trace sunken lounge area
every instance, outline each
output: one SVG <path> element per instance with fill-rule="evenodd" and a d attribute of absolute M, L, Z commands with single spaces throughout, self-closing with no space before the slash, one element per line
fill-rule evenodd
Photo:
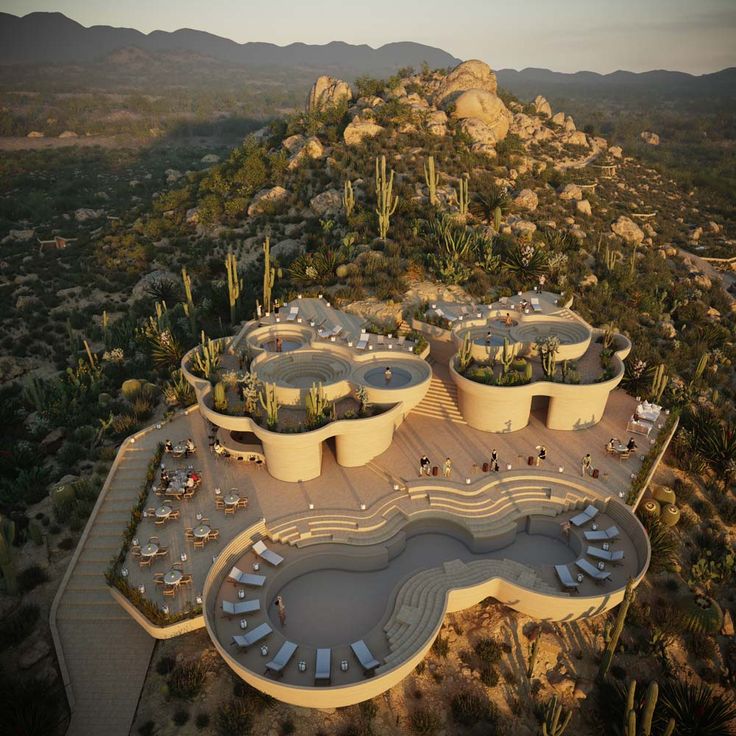
<path fill-rule="evenodd" d="M 348 705 L 376 695 L 400 681 L 423 659 L 447 613 L 469 607 L 489 596 L 540 620 L 567 621 L 600 613 L 619 603 L 629 577 L 638 583 L 649 564 L 649 543 L 644 529 L 624 505 L 589 488 L 585 481 L 560 480 L 533 469 L 464 486 L 438 481 L 417 482 L 407 491 L 395 492 L 375 507 L 359 513 L 310 513 L 283 519 L 266 529 L 246 530 L 223 549 L 211 569 L 205 585 L 205 627 L 230 667 L 252 685 L 286 702 L 311 707 Z M 285 604 L 285 619 L 280 619 L 277 595 Z"/>

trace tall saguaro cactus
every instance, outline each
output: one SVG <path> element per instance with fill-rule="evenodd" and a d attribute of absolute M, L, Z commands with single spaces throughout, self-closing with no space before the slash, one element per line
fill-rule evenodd
<path fill-rule="evenodd" d="M 227 273 L 228 297 L 230 309 L 230 321 L 233 326 L 236 322 L 236 318 L 237 308 L 243 285 L 243 280 L 239 278 L 237 264 L 237 258 L 232 251 L 228 251 L 225 262 Z"/>
<path fill-rule="evenodd" d="M 467 174 L 461 177 L 458 182 L 458 188 L 455 193 L 459 210 L 459 214 L 463 217 L 467 216 L 469 199 L 468 190 L 468 178 Z"/>
<path fill-rule="evenodd" d="M 386 238 L 390 223 L 390 218 L 395 212 L 398 202 L 398 195 L 392 196 L 393 189 L 394 171 L 390 170 L 390 174 L 387 178 L 385 154 L 376 158 L 375 169 L 375 176 L 376 198 L 377 206 L 375 210 L 378 218 L 379 236 L 382 240 Z"/>
<path fill-rule="evenodd" d="M 316 423 L 325 413 L 328 408 L 328 404 L 322 384 L 313 384 L 308 393 L 305 400 L 305 406 L 308 425 Z"/>
<path fill-rule="evenodd" d="M 562 736 L 568 725 L 572 716 L 572 711 L 565 712 L 556 695 L 548 702 L 545 712 L 545 719 L 542 725 L 542 736 Z"/>
<path fill-rule="evenodd" d="M 623 599 L 618 608 L 616 620 L 613 628 L 599 667 L 599 677 L 603 678 L 607 673 L 618 645 L 619 639 L 622 632 L 628 610 L 634 595 L 633 580 L 629 579 L 626 586 Z"/>
<path fill-rule="evenodd" d="M 221 346 L 219 342 L 206 338 L 204 331 L 201 331 L 200 347 L 193 353 L 193 369 L 203 377 L 212 380 L 214 374 L 220 366 L 221 360 Z"/>
<path fill-rule="evenodd" d="M 182 279 L 184 287 L 186 301 L 184 307 L 185 314 L 190 318 L 190 328 L 193 339 L 196 339 L 197 330 L 196 319 L 196 314 L 191 287 L 191 279 L 187 272 L 186 267 L 182 267 Z"/>
<path fill-rule="evenodd" d="M 259 398 L 261 405 L 266 413 L 266 421 L 269 429 L 274 429 L 278 422 L 279 403 L 275 391 L 275 386 L 272 384 L 265 384 Z"/>
<path fill-rule="evenodd" d="M 355 205 L 355 196 L 351 180 L 345 180 L 344 185 L 342 199 L 343 206 L 347 219 L 351 216 L 353 210 Z"/>
<path fill-rule="evenodd" d="M 272 290 L 275 283 L 276 275 L 276 271 L 275 267 L 271 265 L 270 250 L 270 238 L 266 237 L 263 244 L 264 260 L 263 287 L 263 306 L 266 312 L 270 312 L 272 308 Z"/>
<path fill-rule="evenodd" d="M 424 165 L 424 172 L 425 182 L 428 188 L 429 197 L 429 201 L 431 205 L 436 207 L 439 203 L 439 200 L 437 194 L 437 186 L 439 183 L 439 172 L 436 172 L 435 167 L 434 157 L 430 155 Z"/>
<path fill-rule="evenodd" d="M 667 385 L 669 377 L 664 364 L 659 364 L 654 371 L 652 375 L 652 384 L 651 388 L 654 402 L 659 403 Z"/>
<path fill-rule="evenodd" d="M 463 342 L 458 353 L 457 364 L 459 373 L 464 374 L 470 365 L 472 360 L 472 349 L 469 334 L 466 334 L 463 340 Z"/>
<path fill-rule="evenodd" d="M 626 709 L 624 720 L 624 736 L 652 736 L 652 722 L 658 698 L 658 686 L 656 682 L 651 682 L 647 690 L 643 706 L 640 723 L 638 723 L 635 701 L 636 680 L 632 680 L 628 686 Z M 676 725 L 675 718 L 670 718 L 661 736 L 672 736 Z"/>
<path fill-rule="evenodd" d="M 502 352 L 499 361 L 502 367 L 503 375 L 506 375 L 510 369 L 515 357 L 515 350 L 512 348 L 508 337 L 504 337 Z"/>
<path fill-rule="evenodd" d="M 12 595 L 17 592 L 17 588 L 15 564 L 13 548 L 13 543 L 15 539 L 15 523 L 11 520 L 0 517 L 0 571 L 5 582 L 6 592 Z"/>

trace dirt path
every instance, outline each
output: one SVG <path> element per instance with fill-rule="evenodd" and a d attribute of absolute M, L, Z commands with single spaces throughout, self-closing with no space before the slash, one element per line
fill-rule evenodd
<path fill-rule="evenodd" d="M 719 271 L 709 262 L 701 257 L 694 254 L 681 248 L 677 248 L 678 252 L 683 258 L 687 258 L 691 262 L 712 280 L 716 280 L 720 281 L 730 303 L 733 304 L 736 300 L 729 290 L 736 282 L 736 274 L 732 272 L 725 272 Z"/>

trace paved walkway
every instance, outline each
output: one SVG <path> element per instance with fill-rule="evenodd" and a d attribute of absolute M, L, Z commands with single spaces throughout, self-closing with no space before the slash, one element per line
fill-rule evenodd
<path fill-rule="evenodd" d="M 60 587 L 51 612 L 51 625 L 72 713 L 68 736 L 128 736 L 133 721 L 155 642 L 112 598 L 103 577 L 110 560 L 119 550 L 122 533 L 146 475 L 146 469 L 162 433 L 153 432 L 132 444 L 128 444 L 108 480 Z M 189 424 L 189 419 L 182 416 L 173 423 Z"/>

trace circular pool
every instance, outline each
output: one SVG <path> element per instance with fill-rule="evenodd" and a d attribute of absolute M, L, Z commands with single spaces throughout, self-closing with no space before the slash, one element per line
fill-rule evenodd
<path fill-rule="evenodd" d="M 283 338 L 279 344 L 278 338 L 261 342 L 260 347 L 267 352 L 289 352 L 297 349 L 303 346 L 302 342 L 293 339 Z"/>
<path fill-rule="evenodd" d="M 539 339 L 544 339 L 550 337 L 557 337 L 562 345 L 572 345 L 587 342 L 590 338 L 590 333 L 583 325 L 575 322 L 557 321 L 549 322 L 531 321 L 511 329 L 511 334 L 517 342 L 532 343 Z"/>
<path fill-rule="evenodd" d="M 372 368 L 366 371 L 363 375 L 365 382 L 372 386 L 380 388 L 398 388 L 408 385 L 412 380 L 412 376 L 410 372 L 399 367 L 386 366 Z M 390 368 L 391 372 L 390 379 L 386 375 L 386 367 Z"/>
<path fill-rule="evenodd" d="M 343 380 L 348 377 L 351 371 L 351 365 L 349 361 L 333 352 L 324 350 L 304 349 L 289 353 L 277 353 L 257 364 L 255 370 L 259 379 L 265 383 L 271 383 L 281 386 L 300 389 L 308 389 L 314 384 L 329 385 Z"/>

